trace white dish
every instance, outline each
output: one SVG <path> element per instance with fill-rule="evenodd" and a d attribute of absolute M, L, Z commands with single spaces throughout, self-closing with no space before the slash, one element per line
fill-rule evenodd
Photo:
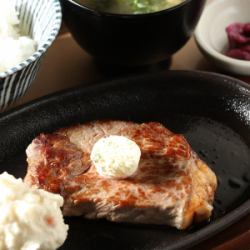
<path fill-rule="evenodd" d="M 26 91 L 32 83 L 39 69 L 41 61 L 47 50 L 49 48 L 56 37 L 60 29 L 62 18 L 61 8 L 59 0 L 10 0 L 14 5 L 19 15 L 20 25 L 20 29 L 23 34 L 30 37 L 35 40 L 38 46 L 36 52 L 24 61 L 17 65 L 9 69 L 4 72 L 0 72 L 0 111 L 2 111 L 8 106 L 19 98 L 24 95 Z"/>
<path fill-rule="evenodd" d="M 250 0 L 213 0 L 205 9 L 195 32 L 195 39 L 199 48 L 204 55 L 216 66 L 224 71 L 240 75 L 250 75 L 250 61 L 239 60 L 231 58 L 225 55 L 224 54 L 228 47 L 228 41 L 226 31 L 226 27 L 231 24 L 238 22 L 242 23 L 246 23 L 250 22 Z"/>

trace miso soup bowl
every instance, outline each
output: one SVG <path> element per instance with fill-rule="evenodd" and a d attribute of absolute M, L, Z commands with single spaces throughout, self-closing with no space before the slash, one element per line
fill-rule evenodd
<path fill-rule="evenodd" d="M 90 53 L 97 60 L 107 64 L 129 66 L 137 66 L 157 63 L 167 59 L 182 47 L 183 47 L 190 37 L 201 15 L 206 0 L 186 0 L 182 3 L 174 7 L 153 13 L 141 14 L 114 14 L 98 11 L 79 4 L 73 0 L 61 0 L 65 22 L 75 39 L 83 49 Z"/>

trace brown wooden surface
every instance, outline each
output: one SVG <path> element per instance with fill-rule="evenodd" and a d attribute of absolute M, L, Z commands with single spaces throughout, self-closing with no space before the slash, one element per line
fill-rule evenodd
<path fill-rule="evenodd" d="M 60 35 L 49 50 L 44 60 L 38 75 L 35 81 L 24 97 L 13 106 L 16 106 L 22 104 L 48 94 L 61 90 L 81 85 L 90 85 L 95 83 L 97 81 L 105 78 L 100 74 L 91 57 L 78 46 L 64 27 Z M 216 236 L 204 242 L 193 248 L 193 250 L 211 250 L 250 250 L 250 215 L 249 215 L 233 226 Z M 171 69 L 178 70 L 203 70 L 216 71 L 216 69 L 206 61 L 199 51 L 193 39 L 191 39 L 182 50 L 181 50 L 173 57 Z M 250 82 L 250 78 L 240 78 Z"/>
<path fill-rule="evenodd" d="M 104 78 L 100 73 L 94 63 L 92 58 L 83 50 L 79 47 L 68 32 L 63 32 L 57 39 L 47 53 L 43 61 L 43 63 L 36 79 L 24 97 L 19 100 L 14 106 L 18 105 L 59 90 L 81 85 L 88 85 Z M 200 53 L 195 43 L 193 37 L 178 53 L 174 55 L 170 69 L 177 70 L 196 70 L 217 71 Z M 241 79 L 250 82 L 250 77 L 245 77 L 235 76 Z"/>

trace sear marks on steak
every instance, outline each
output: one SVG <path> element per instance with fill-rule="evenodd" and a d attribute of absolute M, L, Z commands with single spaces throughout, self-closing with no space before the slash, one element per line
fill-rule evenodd
<path fill-rule="evenodd" d="M 35 138 L 27 149 L 28 170 L 25 181 L 31 185 L 52 192 L 60 194 L 64 197 L 65 201 L 63 212 L 65 216 L 83 216 L 90 219 L 106 218 L 111 221 L 122 222 L 158 224 L 166 224 L 181 229 L 185 229 L 193 223 L 207 220 L 210 216 L 213 208 L 212 204 L 217 184 L 216 176 L 205 163 L 198 158 L 182 135 L 174 134 L 162 125 L 154 122 L 140 124 L 122 121 L 96 121 L 81 125 L 65 128 L 50 134 L 42 134 Z M 102 137 L 110 135 L 120 135 L 125 136 L 137 143 L 142 153 L 138 170 L 135 175 L 126 179 L 106 179 L 98 174 L 90 159 L 90 154 L 94 143 Z"/>

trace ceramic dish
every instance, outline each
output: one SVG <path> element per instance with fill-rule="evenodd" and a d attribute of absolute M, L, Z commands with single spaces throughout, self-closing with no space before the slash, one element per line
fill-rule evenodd
<path fill-rule="evenodd" d="M 249 23 L 250 21 L 249 11 L 250 7 L 250 0 L 214 0 L 206 7 L 203 13 L 199 23 L 195 32 L 195 38 L 199 48 L 204 55 L 215 65 L 219 68 L 226 72 L 241 75 L 250 75 L 250 61 L 238 60 L 224 55 L 224 54 L 228 48 L 228 41 L 226 31 L 226 27 L 231 24 L 236 22 L 245 23 Z"/>
<path fill-rule="evenodd" d="M 38 45 L 37 51 L 31 56 L 21 63 L 0 74 L 0 110 L 5 108 L 14 101 L 23 96 L 26 91 L 34 79 L 40 66 L 41 60 L 48 49 L 54 40 L 58 33 L 61 25 L 62 14 L 61 13 L 61 8 L 59 0 L 12 0 L 19 14 L 20 24 L 20 28 L 23 33 L 28 35 L 36 41 Z"/>
<path fill-rule="evenodd" d="M 182 3 L 178 5 L 168 9 L 153 13 L 143 14 L 113 14 L 97 11 L 83 6 L 72 0 L 60 0 L 62 4 L 63 8 L 65 22 L 76 40 L 80 45 L 98 61 L 106 64 L 128 66 L 126 67 L 146 65 L 160 62 L 168 59 L 188 41 L 198 21 L 204 6 L 206 0 L 186 0 Z"/>
<path fill-rule="evenodd" d="M 142 250 L 156 249 L 179 250 L 187 249 L 216 234 L 229 226 L 250 212 L 250 201 L 249 197 L 250 183 L 250 140 L 249 136 L 250 130 L 250 89 L 249 85 L 229 77 L 210 73 L 174 71 L 155 75 L 145 75 L 119 80 L 86 88 L 79 88 L 46 97 L 0 116 L 0 171 L 7 171 L 16 176 L 24 176 L 26 172 L 25 149 L 34 137 L 40 133 L 53 131 L 61 127 L 87 121 L 99 119 L 119 119 L 137 121 L 159 121 L 175 132 L 184 134 L 195 151 L 208 163 L 218 176 L 219 185 L 214 204 L 214 213 L 210 222 L 204 224 L 185 231 L 180 231 L 165 226 L 139 225 L 112 223 L 101 220 L 92 221 L 79 218 L 71 218 L 66 220 L 70 226 L 69 237 L 61 249 L 66 250 L 84 249 L 89 250 L 101 249 Z"/>

